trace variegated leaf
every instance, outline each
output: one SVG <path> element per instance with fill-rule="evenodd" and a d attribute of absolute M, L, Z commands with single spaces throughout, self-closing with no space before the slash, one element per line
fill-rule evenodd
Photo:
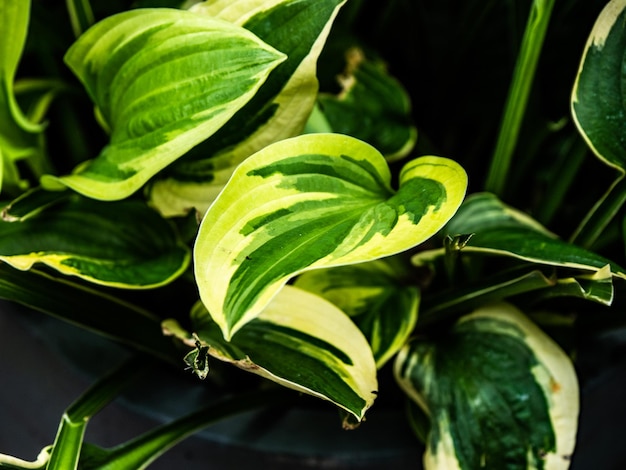
<path fill-rule="evenodd" d="M 367 410 L 373 403 L 377 393 L 376 368 L 371 349 L 363 335 L 349 318 L 334 305 L 315 295 L 291 286 L 285 286 L 259 316 L 237 332 L 230 342 L 224 340 L 220 329 L 200 302 L 192 310 L 192 325 L 201 342 L 201 347 L 207 347 L 209 355 L 288 387 L 332 402 L 361 420 Z M 180 336 L 180 331 L 169 321 L 164 323 L 165 330 Z M 191 345 L 195 344 L 187 336 L 186 341 Z"/>
<path fill-rule="evenodd" d="M 172 226 L 141 201 L 131 200 L 105 203 L 84 198 L 73 193 L 51 200 L 41 196 L 40 192 L 26 194 L 14 204 L 22 210 L 16 216 L 10 207 L 4 209 L 3 218 L 0 222 L 0 259 L 18 269 L 27 270 L 39 263 L 49 266 L 66 275 L 76 276 L 94 283 L 133 289 L 154 287 L 168 283 L 186 269 L 190 260 L 190 251 L 179 239 Z M 43 205 L 36 209 L 27 199 L 32 199 Z"/>
<path fill-rule="evenodd" d="M 460 252 L 466 255 L 476 254 L 481 255 L 496 255 L 512 257 L 535 263 L 596 272 L 608 265 L 615 276 L 626 278 L 626 271 L 618 265 L 605 258 L 587 250 L 559 239 L 531 218 L 519 211 L 506 205 L 489 192 L 470 195 L 444 230 L 451 236 L 459 234 L 474 234 L 460 248 Z M 446 255 L 444 249 L 423 251 L 414 256 L 413 263 L 420 265 L 430 262 L 435 258 Z"/>
<path fill-rule="evenodd" d="M 349 315 L 365 335 L 373 351 L 377 367 L 380 368 L 404 346 L 417 321 L 420 294 L 418 288 L 408 283 L 405 270 L 397 259 L 384 259 L 348 266 L 310 271 L 298 277 L 294 285 L 314 293 L 330 301 Z"/>
<path fill-rule="evenodd" d="M 312 134 L 289 139 L 269 146 L 251 157 L 238 167 L 225 189 L 210 208 L 202 221 L 194 250 L 196 279 L 202 300 L 227 339 L 246 323 L 257 316 L 272 298 L 292 276 L 310 269 L 343 265 L 372 260 L 401 252 L 419 244 L 437 232 L 455 212 L 464 197 L 467 181 L 465 171 L 453 161 L 438 157 L 421 157 L 406 164 L 400 175 L 400 188 L 396 193 L 390 186 L 391 176 L 386 162 L 380 153 L 366 143 L 350 137 L 334 134 Z"/>
<path fill-rule="evenodd" d="M 626 170 L 626 145 L 623 139 L 615 138 L 626 133 L 625 103 L 622 71 L 625 65 L 624 49 L 626 45 L 626 0 L 611 0 L 605 7 L 597 19 L 586 45 L 572 93 L 571 106 L 574 119 L 582 135 L 596 155 L 607 164 L 613 166 L 623 174 Z"/>
<path fill-rule="evenodd" d="M 108 200 L 122 199 L 136 191 L 154 175 L 211 135 L 222 126 L 245 104 L 253 97 L 269 74 L 285 57 L 244 28 L 186 11 L 170 9 L 137 9 L 111 16 L 96 24 L 78 39 L 66 55 L 66 61 L 83 83 L 96 105 L 100 121 L 111 130 L 111 140 L 98 157 L 81 165 L 73 174 L 59 178 L 47 177 L 42 181 L 51 188 L 64 185 L 92 198 Z"/>
<path fill-rule="evenodd" d="M 398 382 L 408 395 L 429 415 L 431 424 L 424 457 L 424 466 L 426 470 L 493 468 L 568 469 L 575 443 L 579 405 L 579 394 L 576 374 L 569 358 L 549 337 L 513 306 L 501 303 L 482 308 L 458 321 L 447 334 L 431 340 L 416 339 L 398 354 L 395 371 Z"/>
<path fill-rule="evenodd" d="M 236 166 L 247 157 L 271 143 L 297 135 L 301 132 L 317 98 L 318 82 L 316 76 L 316 64 L 333 22 L 345 0 L 238 0 L 226 1 L 219 0 L 199 3 L 191 9 L 196 13 L 225 20 L 250 30 L 265 42 L 287 55 L 287 59 L 271 75 L 251 101 L 244 107 L 222 128 L 201 146 L 200 151 L 175 163 L 165 179 L 155 181 L 150 190 L 151 203 L 165 216 L 183 215 L 193 207 L 203 214 L 230 177 Z"/>
<path fill-rule="evenodd" d="M 361 49 L 353 48 L 346 53 L 347 65 L 343 74 L 339 77 L 342 89 L 338 95 L 320 94 L 318 101 L 325 117 L 333 132 L 354 136 L 369 143 L 378 149 L 388 161 L 398 160 L 406 156 L 413 148 L 417 139 L 417 131 L 412 122 L 409 95 L 398 81 L 388 74 L 384 63 L 367 59 Z"/>
<path fill-rule="evenodd" d="M 599 159 L 619 172 L 617 179 L 596 203 L 574 232 L 572 239 L 582 246 L 589 247 L 598 239 L 626 202 L 626 144 L 621 137 L 626 131 L 626 111 L 623 72 L 626 62 L 624 51 L 626 47 L 626 0 L 611 0 L 605 6 L 596 21 L 586 43 L 574 85 L 571 98 L 571 112 L 580 134 Z"/>

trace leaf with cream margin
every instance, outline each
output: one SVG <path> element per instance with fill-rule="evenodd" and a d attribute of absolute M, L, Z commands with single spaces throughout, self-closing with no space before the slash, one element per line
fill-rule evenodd
<path fill-rule="evenodd" d="M 200 347 L 207 347 L 209 355 L 288 387 L 332 402 L 353 415 L 360 421 L 376 397 L 378 388 L 374 358 L 366 339 L 346 314 L 329 302 L 318 296 L 292 286 L 285 286 L 257 317 L 236 333 L 230 341 L 225 341 L 220 330 L 200 301 L 194 306 L 191 316 L 194 332 L 200 340 Z M 175 335 L 191 346 L 197 347 L 192 336 L 185 332 L 172 320 L 166 320 L 163 324 L 165 333 Z"/>
<path fill-rule="evenodd" d="M 424 465 L 425 470 L 446 469 L 470 470 L 477 468 L 520 468 L 554 470 L 568 468 L 575 444 L 579 406 L 579 390 L 575 371 L 570 360 L 560 347 L 522 313 L 510 304 L 500 303 L 481 308 L 461 318 L 445 335 L 429 340 L 416 338 L 401 351 L 396 360 L 395 375 L 400 386 L 430 417 L 431 428 L 427 438 Z"/>
<path fill-rule="evenodd" d="M 13 204 L 3 210 L 3 217 L 0 221 L 0 260 L 20 270 L 28 270 L 37 264 L 44 264 L 66 275 L 75 276 L 96 284 L 133 289 L 151 288 L 166 284 L 181 274 L 188 267 L 191 256 L 189 248 L 182 243 L 172 225 L 140 200 L 108 202 L 95 201 L 68 191 L 61 197 L 55 192 L 32 191 L 17 199 Z"/>
<path fill-rule="evenodd" d="M 367 338 L 379 369 L 403 347 L 417 323 L 420 294 L 419 289 L 408 282 L 406 270 L 398 259 L 385 259 L 347 266 L 309 271 L 304 273 L 297 278 L 294 285 L 327 299 L 349 315 Z"/>
<path fill-rule="evenodd" d="M 625 65 L 624 48 L 626 44 L 626 0 L 613 0 L 607 3 L 596 22 L 586 44 L 572 93 L 571 108 L 575 123 L 589 146 L 603 162 L 617 169 L 623 176 L 626 171 L 626 146 L 624 141 L 616 137 L 626 133 L 626 109 L 624 98 L 623 78 L 621 73 Z"/>
<path fill-rule="evenodd" d="M 97 23 L 79 38 L 68 51 L 65 57 L 66 62 L 83 83 L 96 105 L 99 121 L 111 130 L 111 141 L 96 158 L 79 166 L 73 174 L 57 178 L 46 174 L 41 183 L 53 189 L 66 186 L 91 198 L 106 200 L 120 200 L 132 194 L 157 173 L 214 133 L 253 97 L 273 69 L 285 59 L 284 55 L 263 42 L 247 30 L 227 22 L 180 10 L 162 8 L 132 10 L 109 17 Z"/>
<path fill-rule="evenodd" d="M 417 130 L 412 121 L 409 95 L 399 82 L 388 73 L 386 66 L 382 61 L 368 59 L 360 48 L 351 48 L 346 53 L 346 67 L 343 73 L 338 79 L 342 88 L 337 96 L 322 92 L 318 98 L 320 109 L 333 132 L 350 135 L 365 141 L 378 149 L 389 162 L 399 160 L 407 156 L 414 147 L 417 137 Z"/>
<path fill-rule="evenodd" d="M 183 215 L 193 208 L 203 214 L 229 179 L 236 166 L 249 156 L 274 142 L 298 135 L 303 129 L 317 98 L 318 84 L 316 76 L 316 64 L 333 22 L 345 0 L 219 0 L 199 3 L 190 8 L 196 13 L 225 20 L 248 29 L 268 44 L 287 55 L 287 59 L 275 69 L 252 100 L 248 103 L 224 126 L 194 152 L 169 167 L 167 177 L 155 181 L 149 188 L 149 197 L 152 205 L 166 217 Z"/>
<path fill-rule="evenodd" d="M 575 241 L 585 247 L 592 246 L 608 225 L 620 211 L 626 201 L 626 144 L 622 137 L 626 131 L 626 113 L 623 71 L 626 64 L 624 53 L 626 46 L 626 0 L 612 0 L 607 3 L 596 20 L 585 46 L 572 92 L 570 105 L 572 116 L 580 134 L 594 154 L 604 163 L 618 171 L 617 179 L 608 189 L 577 228 L 573 236 Z"/>
<path fill-rule="evenodd" d="M 626 272 L 622 267 L 603 257 L 583 248 L 559 239 L 529 216 L 501 202 L 495 195 L 488 193 L 476 193 L 467 198 L 455 216 L 445 228 L 445 233 L 451 236 L 459 234 L 474 234 L 459 249 L 463 256 L 480 255 L 494 255 L 511 257 L 534 263 L 594 272 L 598 272 L 608 265 L 615 277 L 626 278 Z M 444 248 L 417 253 L 412 259 L 414 264 L 419 265 L 430 263 L 435 259 L 446 255 Z"/>
<path fill-rule="evenodd" d="M 451 159 L 429 156 L 407 162 L 400 174 L 398 191 L 392 190 L 390 170 L 383 156 L 373 147 L 352 137 L 335 134 L 310 134 L 288 139 L 269 146 L 249 158 L 240 165 L 225 188 L 207 212 L 200 226 L 194 249 L 195 276 L 202 300 L 227 339 L 246 323 L 256 317 L 290 278 L 306 270 L 352 264 L 389 256 L 416 246 L 432 236 L 451 218 L 463 200 L 467 184 L 465 171 Z"/>

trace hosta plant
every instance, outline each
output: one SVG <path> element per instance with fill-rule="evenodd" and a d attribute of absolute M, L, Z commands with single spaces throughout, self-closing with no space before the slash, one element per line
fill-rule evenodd
<path fill-rule="evenodd" d="M 77 0 L 53 8 L 40 1 L 0 0 L 0 149 L 1 165 L 0 297 L 78 325 L 123 346 L 134 354 L 75 401 L 61 418 L 57 435 L 33 463 L 10 455 L 11 449 L 0 449 L 0 468 L 93 469 L 144 469 L 179 440 L 227 416 L 276 404 L 339 409 L 337 424 L 357 434 L 377 408 L 397 407 L 411 426 L 426 469 L 567 468 L 574 459 L 580 400 L 577 333 L 597 311 L 617 310 L 626 277 L 620 219 L 625 198 L 623 128 L 626 124 L 621 77 L 626 39 L 626 1 L 611 0 L 585 31 L 570 75 L 552 87 L 572 94 L 548 96 L 557 116 L 541 110 L 541 94 L 533 86 L 542 76 L 542 55 L 573 44 L 558 18 L 579 7 L 575 0 L 559 10 L 552 0 L 517 1 L 503 13 L 513 20 L 524 11 L 507 71 L 479 120 L 458 119 L 478 113 L 470 79 L 451 93 L 456 63 L 430 20 L 453 21 L 444 8 L 394 1 L 378 6 L 355 0 L 220 0 L 103 5 Z M 171 368 L 222 395 L 202 409 L 110 450 L 83 441 L 88 419 L 132 384 Z M 469 1 L 462 16 L 474 27 L 459 30 L 454 53 L 462 62 L 475 53 L 477 62 L 503 53 L 496 40 L 504 7 Z M 411 76 L 411 58 L 450 59 L 444 68 L 423 69 L 449 86 L 444 94 L 430 93 L 424 75 L 414 83 L 394 76 Z M 619 172 L 615 183 L 585 174 L 584 154 L 592 154 Z M 392 41 L 388 33 L 411 19 L 430 42 Z M 493 58 L 476 88 L 479 96 L 501 72 Z M 65 18 L 51 26 L 40 21 L 47 15 Z M 237 368 L 251 374 L 242 383 Z"/>

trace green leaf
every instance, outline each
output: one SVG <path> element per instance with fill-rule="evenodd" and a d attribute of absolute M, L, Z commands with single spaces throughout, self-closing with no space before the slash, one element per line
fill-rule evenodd
<path fill-rule="evenodd" d="M 12 217 L 10 206 L 3 211 L 4 219 L 0 221 L 0 259 L 18 269 L 29 270 L 37 263 L 42 263 L 53 268 L 66 275 L 76 276 L 94 283 L 125 288 L 148 288 L 166 284 L 181 274 L 188 266 L 190 259 L 189 249 L 180 241 L 172 226 L 138 199 L 108 203 L 87 199 L 71 193 L 50 203 L 37 191 L 17 200 L 16 205 L 28 214 L 24 217 Z M 31 195 L 38 202 L 47 202 L 40 210 L 32 209 L 32 205 L 27 202 Z"/>
<path fill-rule="evenodd" d="M 238 414 L 273 406 L 284 406 L 293 400 L 293 395 L 284 393 L 289 391 L 280 390 L 255 390 L 233 395 L 225 395 L 219 399 L 211 402 L 203 408 L 169 422 L 112 448 L 104 449 L 94 445 L 84 443 L 81 453 L 81 470 L 133 470 L 149 468 L 153 462 L 178 443 L 195 433 L 224 419 L 231 419 Z"/>
<path fill-rule="evenodd" d="M 501 303 L 482 308 L 462 318 L 443 336 L 429 340 L 416 339 L 400 352 L 395 365 L 397 381 L 405 391 L 430 417 L 431 426 L 424 457 L 424 469 L 528 468 L 549 470 L 567 468 L 574 448 L 579 406 L 579 394 L 576 374 L 569 358 L 550 338 L 512 305 Z"/>
<path fill-rule="evenodd" d="M 246 30 L 229 23 L 184 11 L 171 9 L 139 9 L 118 14 L 100 21 L 79 38 L 66 54 L 66 62 L 83 83 L 97 106 L 97 113 L 102 123 L 111 130 L 111 140 L 97 158 L 81 165 L 74 174 L 58 178 L 47 176 L 42 182 L 52 188 L 64 185 L 92 198 L 108 200 L 122 199 L 136 191 L 154 175 L 211 135 L 225 123 L 254 95 L 270 73 L 286 57 Z"/>
<path fill-rule="evenodd" d="M 623 52 L 626 45 L 626 0 L 611 0 L 598 17 L 585 47 L 572 94 L 571 106 L 574 119 L 581 133 L 594 153 L 607 164 L 617 169 L 623 174 L 626 169 L 626 142 L 616 136 L 624 135 L 626 131 L 626 109 L 624 103 L 623 79 L 622 72 L 626 59 Z"/>
<path fill-rule="evenodd" d="M 608 265 L 615 276 L 626 279 L 626 271 L 616 264 L 592 252 L 559 239 L 531 218 L 519 211 L 504 204 L 490 193 L 480 193 L 469 196 L 446 228 L 446 232 L 451 235 L 460 234 L 474 234 L 460 250 L 463 255 L 496 255 L 518 258 L 529 262 L 596 272 Z M 419 252 L 413 259 L 414 264 L 419 265 L 427 263 L 438 257 L 446 255 L 444 249 Z"/>
<path fill-rule="evenodd" d="M 25 188 L 27 183 L 20 178 L 15 161 L 30 157 L 37 156 L 41 151 L 38 134 L 43 131 L 43 126 L 30 121 L 22 112 L 15 98 L 14 87 L 15 77 L 26 39 L 30 13 L 30 1 L 18 0 L 5 0 L 0 3 L 0 30 L 2 34 L 0 41 L 0 153 L 1 163 L 0 170 L 1 182 L 12 190 L 20 190 Z"/>
<path fill-rule="evenodd" d="M 623 70 L 626 63 L 623 51 L 626 46 L 626 2 L 622 0 L 612 0 L 604 8 L 597 19 L 587 41 L 572 93 L 571 102 L 572 115 L 580 133 L 588 145 L 599 159 L 619 172 L 619 177 L 596 204 L 574 233 L 572 239 L 583 246 L 591 246 L 623 206 L 626 201 L 626 183 L 623 178 L 626 173 L 626 143 L 620 138 L 626 131 L 626 109 L 624 102 Z"/>
<path fill-rule="evenodd" d="M 322 110 L 333 132 L 349 135 L 364 140 L 376 148 L 390 161 L 398 160 L 406 156 L 413 148 L 417 138 L 417 131 L 411 121 L 410 98 L 400 83 L 388 74 L 385 64 L 379 61 L 368 60 L 360 49 L 354 48 L 346 53 L 347 65 L 344 74 L 340 76 L 341 91 L 338 95 L 320 94 L 318 100 Z"/>
<path fill-rule="evenodd" d="M 350 316 L 366 337 L 373 351 L 376 364 L 379 369 L 405 344 L 417 321 L 420 294 L 418 288 L 406 283 L 406 274 L 402 266 L 392 258 L 348 266 L 310 271 L 303 274 L 296 279 L 295 286 L 316 294 L 328 300 Z"/>
<path fill-rule="evenodd" d="M 426 296 L 420 309 L 420 326 L 424 326 L 465 312 L 469 309 L 488 303 L 502 300 L 519 294 L 528 293 L 535 295 L 539 291 L 553 287 L 557 283 L 557 279 L 551 279 L 539 270 L 528 271 L 525 266 L 523 270 L 517 269 L 482 276 L 478 281 L 465 284 L 456 284 L 450 287 Z"/>
<path fill-rule="evenodd" d="M 405 164 L 400 176 L 400 188 L 396 193 L 390 186 L 391 176 L 386 162 L 380 153 L 366 143 L 350 137 L 334 134 L 311 134 L 289 139 L 269 146 L 248 159 L 240 166 L 202 221 L 194 250 L 195 272 L 201 298 L 227 339 L 246 323 L 258 315 L 272 298 L 291 277 L 309 269 L 337 266 L 377 259 L 404 251 L 421 243 L 438 231 L 456 211 L 464 196 L 467 182 L 464 170 L 453 161 L 438 157 L 422 157 Z"/>
<path fill-rule="evenodd" d="M 103 408 L 118 396 L 123 390 L 148 374 L 156 372 L 156 368 L 142 356 L 137 356 L 129 359 L 105 376 L 101 378 L 67 408 L 61 419 L 46 470 L 67 470 L 79 468 L 84 436 L 89 420 Z"/>
<path fill-rule="evenodd" d="M 612 304 L 614 297 L 613 275 L 608 265 L 594 273 L 558 279 L 555 285 L 542 291 L 533 292 L 532 299 L 535 302 L 557 297 L 576 297 L 596 302 L 608 306 Z"/>
<path fill-rule="evenodd" d="M 581 274 L 574 277 L 557 278 L 553 275 L 548 276 L 539 270 L 528 271 L 528 266 L 519 266 L 514 269 L 483 276 L 476 282 L 469 282 L 465 284 L 456 283 L 451 287 L 432 293 L 425 298 L 420 308 L 420 325 L 421 329 L 435 322 L 440 322 L 451 317 L 460 315 L 468 310 L 491 302 L 500 301 L 514 296 L 533 305 L 545 300 L 560 297 L 572 297 L 584 299 L 610 306 L 614 298 L 613 277 L 608 265 L 593 274 Z"/>
<path fill-rule="evenodd" d="M 192 312 L 193 328 L 210 355 L 285 386 L 332 402 L 361 420 L 368 408 L 372 405 L 377 393 L 376 368 L 372 352 L 364 336 L 347 316 L 331 303 L 315 295 L 291 286 L 285 286 L 266 307 L 260 315 L 237 332 L 230 342 L 224 340 L 220 329 L 200 302 L 196 304 Z"/>
<path fill-rule="evenodd" d="M 316 76 L 316 64 L 333 22 L 344 0 L 234 0 L 230 1 L 204 2 L 196 5 L 191 9 L 199 14 L 217 17 L 248 29 L 268 44 L 287 55 L 287 59 L 273 72 L 254 97 L 224 126 L 202 145 L 197 155 L 186 157 L 173 165 L 168 178 L 156 181 L 150 190 L 151 203 L 165 216 L 183 215 L 193 207 L 203 214 L 228 180 L 237 165 L 249 156 L 274 142 L 300 134 L 317 99 L 318 83 Z"/>

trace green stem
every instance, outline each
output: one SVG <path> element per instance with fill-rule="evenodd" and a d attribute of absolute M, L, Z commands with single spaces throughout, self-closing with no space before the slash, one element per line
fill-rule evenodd
<path fill-rule="evenodd" d="M 88 390 L 71 405 L 67 409 L 61 420 L 46 470 L 72 470 L 78 467 L 85 429 L 90 418 L 119 395 L 121 391 L 147 372 L 146 357 L 136 357 L 127 361 L 111 373 L 101 379 Z"/>
<path fill-rule="evenodd" d="M 275 405 L 282 405 L 298 396 L 285 388 L 262 391 L 257 391 L 223 398 L 202 409 L 149 432 L 110 450 L 102 452 L 100 457 L 91 461 L 90 465 L 81 467 L 87 470 L 140 470 L 145 468 L 156 459 L 172 447 L 189 436 L 218 421 L 253 409 Z"/>
<path fill-rule="evenodd" d="M 93 12 L 90 5 L 89 0 L 66 0 L 66 4 L 72 27 L 75 37 L 79 36 L 95 22 Z"/>
<path fill-rule="evenodd" d="M 505 187 L 512 158 L 518 139 L 521 125 L 525 112 L 529 95 L 553 6 L 555 0 L 534 0 L 531 9 L 513 76 L 497 141 L 485 185 L 485 190 L 501 195 Z"/>
<path fill-rule="evenodd" d="M 622 175 L 611 186 L 607 192 L 590 211 L 571 237 L 570 241 L 585 248 L 590 248 L 596 241 L 626 202 L 626 179 Z"/>
<path fill-rule="evenodd" d="M 585 142 L 580 139 L 576 138 L 573 144 L 568 144 L 567 151 L 562 155 L 560 165 L 551 175 L 559 177 L 553 177 L 550 181 L 549 192 L 543 197 L 541 206 L 537 208 L 537 212 L 536 219 L 543 224 L 546 225 L 550 222 L 559 208 L 561 208 L 566 195 L 579 172 L 584 159 L 588 152 L 588 148 Z"/>

